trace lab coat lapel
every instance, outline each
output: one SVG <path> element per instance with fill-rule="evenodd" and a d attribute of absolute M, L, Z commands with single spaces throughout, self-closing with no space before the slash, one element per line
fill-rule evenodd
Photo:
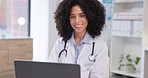
<path fill-rule="evenodd" d="M 87 57 L 91 54 L 92 50 L 91 52 L 92 48 L 91 46 L 92 46 L 93 39 L 91 38 L 89 43 L 85 44 L 84 45 L 79 55 L 77 62 L 79 62 L 81 58 L 84 58 L 83 55 L 86 56 L 87 54 Z"/>
<path fill-rule="evenodd" d="M 68 59 L 67 57 L 66 62 L 73 63 L 74 56 L 74 52 L 75 52 L 74 48 L 69 41 L 67 44 L 68 55 Z"/>
<path fill-rule="evenodd" d="M 84 45 L 80 53 L 79 58 L 79 59 L 85 54 L 89 52 L 91 48 L 90 49 L 90 44 L 84 44 Z"/>

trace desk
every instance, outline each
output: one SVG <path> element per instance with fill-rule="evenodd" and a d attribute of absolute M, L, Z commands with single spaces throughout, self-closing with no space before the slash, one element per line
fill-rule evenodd
<path fill-rule="evenodd" d="M 33 46 L 33 39 L 31 38 L 10 38 L 6 39 L 0 39 L 0 74 L 0 78 L 4 78 L 2 77 L 1 76 L 5 76 L 14 73 L 14 60 L 17 59 L 32 60 Z M 3 77 L 6 78 L 8 77 Z"/>
<path fill-rule="evenodd" d="M 16 74 L 8 74 L 10 75 L 6 75 L 0 76 L 0 78 L 16 78 L 15 75 Z"/>

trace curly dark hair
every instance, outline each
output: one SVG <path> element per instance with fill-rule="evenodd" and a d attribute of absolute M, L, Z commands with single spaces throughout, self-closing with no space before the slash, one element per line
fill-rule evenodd
<path fill-rule="evenodd" d="M 97 0 L 63 0 L 60 4 L 59 2 L 59 7 L 58 5 L 56 12 L 55 10 L 55 15 L 54 17 L 56 25 L 56 27 L 58 31 L 58 34 L 61 38 L 62 36 L 64 41 L 65 41 L 70 39 L 72 35 L 73 31 L 73 29 L 70 24 L 70 18 L 69 20 L 70 16 L 71 8 L 76 5 L 79 5 L 86 16 L 86 18 L 88 21 L 87 31 L 91 36 L 92 38 L 96 38 L 95 37 L 100 35 L 105 23 L 105 17 L 106 17 L 105 13 L 105 9 L 102 3 L 101 3 Z"/>

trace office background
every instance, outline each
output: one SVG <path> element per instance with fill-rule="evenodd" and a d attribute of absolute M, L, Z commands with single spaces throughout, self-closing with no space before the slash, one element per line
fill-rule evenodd
<path fill-rule="evenodd" d="M 46 60 L 48 57 L 55 41 L 58 37 L 54 21 L 54 12 L 58 4 L 61 0 L 31 0 L 30 21 L 30 36 L 33 40 L 33 60 L 42 61 L 46 61 Z M 148 11 L 146 7 L 147 7 L 146 3 L 148 3 L 147 0 L 127 0 L 114 0 L 116 1 L 120 1 L 115 4 L 119 5 L 115 7 L 118 7 L 119 7 L 120 4 L 122 5 L 125 4 L 131 4 L 138 3 L 139 5 L 139 2 L 143 4 L 144 5 L 140 6 L 144 12 L 144 16 L 145 18 L 141 18 L 144 20 L 142 20 L 144 24 L 144 28 L 145 29 L 140 31 L 144 33 L 141 34 L 142 38 L 140 40 L 140 48 L 141 46 L 143 47 L 139 49 L 142 50 L 140 53 L 142 57 L 140 66 L 141 65 L 140 69 L 144 70 L 139 73 L 141 74 L 136 77 L 140 78 L 144 78 L 143 73 L 147 74 L 148 73 L 143 71 L 147 70 L 143 66 L 145 63 L 145 66 L 148 64 L 143 62 L 147 60 L 144 60 L 144 58 L 147 58 L 147 53 L 143 54 L 141 54 L 145 52 L 145 48 L 147 51 L 148 44 L 147 39 L 148 41 L 148 27 L 147 29 L 148 21 L 147 23 L 148 18 L 145 17 L 147 17 Z M 119 11 L 120 11 L 119 8 L 118 9 L 111 10 L 113 9 L 107 9 L 108 14 L 107 15 L 107 20 L 106 27 L 107 28 L 103 29 L 107 31 L 103 31 L 103 36 L 106 41 L 107 41 L 109 49 L 110 57 L 111 55 L 111 47 L 113 42 L 111 42 L 112 37 L 111 33 L 112 28 L 111 27 L 114 29 L 118 31 L 112 31 L 117 35 L 123 36 L 126 33 L 122 33 L 120 32 L 126 30 L 123 28 L 125 28 L 129 29 L 125 26 L 121 26 L 121 28 L 115 27 L 117 26 L 112 26 L 113 24 L 112 22 L 113 14 L 116 10 Z M 111 3 L 114 3 L 110 0 L 104 0 L 102 1 L 106 7 L 107 8 L 113 8 L 114 4 Z M 116 72 L 112 72 L 115 73 L 120 74 L 124 76 L 131 76 L 131 75 L 123 73 Z M 119 24 L 120 24 L 124 21 L 122 20 L 117 21 L 119 22 L 115 22 L 116 25 Z M 129 39 L 134 37 L 130 36 Z M 113 37 L 114 38 L 118 40 L 116 37 Z M 124 29 L 120 31 L 119 31 L 120 29 Z M 135 77 L 135 75 L 132 76 L 133 77 Z M 116 49 L 116 46 L 115 48 L 112 49 Z M 136 21 L 132 22 L 133 23 Z M 130 34 L 132 33 L 127 33 Z M 121 40 L 123 39 L 118 39 Z M 117 42 L 116 44 L 118 45 Z M 138 48 L 137 50 L 139 50 Z M 111 63 L 110 65 L 112 65 Z M 120 76 L 119 78 L 121 78 Z M 139 40 L 138 41 L 139 43 Z"/>

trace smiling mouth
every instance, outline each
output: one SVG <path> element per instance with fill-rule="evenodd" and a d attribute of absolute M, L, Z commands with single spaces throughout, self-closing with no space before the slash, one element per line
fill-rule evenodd
<path fill-rule="evenodd" d="M 79 28 L 83 25 L 75 25 L 76 28 Z"/>

